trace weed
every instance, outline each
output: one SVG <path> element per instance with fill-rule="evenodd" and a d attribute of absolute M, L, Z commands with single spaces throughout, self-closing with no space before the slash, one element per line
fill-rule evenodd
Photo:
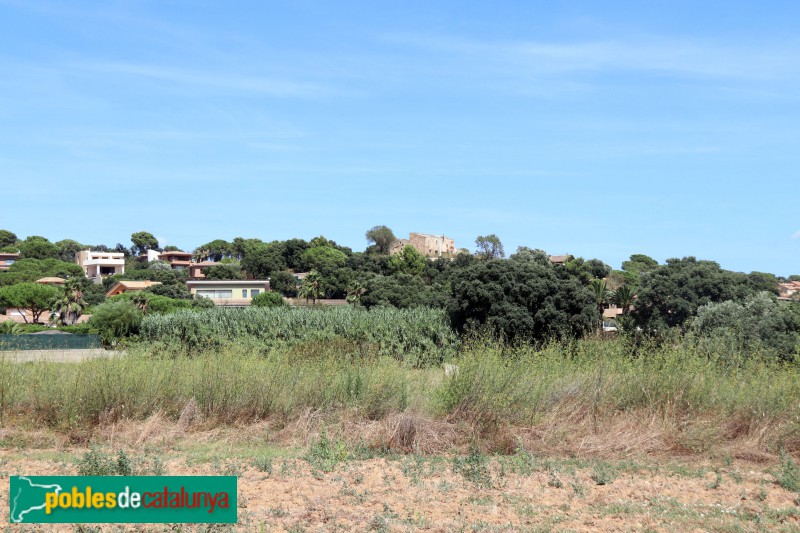
<path fill-rule="evenodd" d="M 252 465 L 259 471 L 265 473 L 269 476 L 272 475 L 273 469 L 273 461 L 272 457 L 268 456 L 264 456 L 253 460 Z"/>
<path fill-rule="evenodd" d="M 452 469 L 454 473 L 459 473 L 467 480 L 478 486 L 491 487 L 493 483 L 488 466 L 488 460 L 486 456 L 481 453 L 479 448 L 473 443 L 470 447 L 470 453 L 465 457 L 457 457 L 453 459 Z"/>
<path fill-rule="evenodd" d="M 563 488 L 563 484 L 561 480 L 557 477 L 557 471 L 554 469 L 549 471 L 548 486 L 555 488 Z"/>
<path fill-rule="evenodd" d="M 312 467 L 312 471 L 316 472 L 320 471 L 326 473 L 332 472 L 338 464 L 347 460 L 348 454 L 346 446 L 343 441 L 331 442 L 327 436 L 326 430 L 323 427 L 319 440 L 312 444 L 305 458 Z"/>
<path fill-rule="evenodd" d="M 715 472 L 715 476 L 714 480 L 707 484 L 706 487 L 710 490 L 714 490 L 718 489 L 721 485 L 722 481 L 722 476 L 718 469 Z"/>
<path fill-rule="evenodd" d="M 112 476 L 117 475 L 124 476 L 128 476 L 132 475 L 132 468 L 130 460 L 123 450 L 119 450 L 116 458 L 111 457 L 110 455 L 100 451 L 95 448 L 91 448 L 90 451 L 86 452 L 78 463 L 78 475 L 83 476 Z"/>
<path fill-rule="evenodd" d="M 800 492 L 800 470 L 797 465 L 788 454 L 783 453 L 781 458 L 780 471 L 774 474 L 778 484 L 783 488 L 795 492 Z"/>
<path fill-rule="evenodd" d="M 572 488 L 574 493 L 577 497 L 582 498 L 585 496 L 586 492 L 584 485 L 579 481 L 576 476 L 570 484 L 571 488 Z"/>
<path fill-rule="evenodd" d="M 617 478 L 617 472 L 610 464 L 602 462 L 600 463 L 596 463 L 591 474 L 591 479 L 598 485 L 605 485 L 610 484 Z"/>
<path fill-rule="evenodd" d="M 281 518 L 285 517 L 289 515 L 289 511 L 281 506 L 282 507 L 274 507 L 270 508 L 268 512 L 269 516 L 277 518 Z"/>

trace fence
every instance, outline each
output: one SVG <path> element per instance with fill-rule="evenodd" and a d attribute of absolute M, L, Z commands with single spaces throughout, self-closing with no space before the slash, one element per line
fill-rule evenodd
<path fill-rule="evenodd" d="M 56 335 L 16 334 L 18 335 L 0 335 L 0 351 L 45 350 L 80 350 L 101 348 L 100 337 L 97 335 L 62 334 Z"/>

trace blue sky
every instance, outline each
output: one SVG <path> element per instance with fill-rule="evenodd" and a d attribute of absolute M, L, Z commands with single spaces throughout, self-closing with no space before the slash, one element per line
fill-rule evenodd
<path fill-rule="evenodd" d="M 384 223 L 402 237 L 413 231 L 451 235 L 458 246 L 473 249 L 476 235 L 499 234 L 509 254 L 520 245 L 603 260 L 617 268 L 631 253 L 645 253 L 659 259 L 695 255 L 734 270 L 800 274 L 800 2 L 680 1 L 333 2 L 312 0 L 255 2 L 146 1 L 65 2 L 30 0 L 0 0 L 0 195 L 0 226 L 18 234 L 105 244 L 126 243 L 133 231 L 148 230 L 165 243 L 189 249 L 215 238 L 256 237 L 266 240 L 323 235 L 362 251 L 366 229 Z"/>

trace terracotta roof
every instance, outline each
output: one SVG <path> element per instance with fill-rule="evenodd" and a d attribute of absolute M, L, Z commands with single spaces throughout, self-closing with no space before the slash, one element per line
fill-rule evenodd
<path fill-rule="evenodd" d="M 58 277 L 46 277 L 36 280 L 36 283 L 45 284 L 65 284 L 66 280 L 62 278 Z"/>
<path fill-rule="evenodd" d="M 554 255 L 549 257 L 549 258 L 551 262 L 556 264 L 563 263 L 567 261 L 568 261 L 571 256 L 572 255 L 567 254 L 565 255 Z"/>
<path fill-rule="evenodd" d="M 135 291 L 140 291 L 152 286 L 161 285 L 161 282 L 150 281 L 148 280 L 141 281 L 123 280 L 114 284 L 106 294 L 109 295 L 118 291 L 119 288 L 124 289 L 120 292 Z"/>

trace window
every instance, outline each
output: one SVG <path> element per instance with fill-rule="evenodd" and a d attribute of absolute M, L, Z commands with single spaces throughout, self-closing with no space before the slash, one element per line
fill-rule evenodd
<path fill-rule="evenodd" d="M 258 289 L 252 289 L 251 292 L 251 297 L 255 297 L 259 295 L 260 294 L 260 290 Z"/>
<path fill-rule="evenodd" d="M 242 289 L 242 298 L 247 298 L 247 289 Z"/>
<path fill-rule="evenodd" d="M 213 299 L 232 299 L 232 290 L 197 290 L 196 293 L 199 297 L 203 297 Z"/>

